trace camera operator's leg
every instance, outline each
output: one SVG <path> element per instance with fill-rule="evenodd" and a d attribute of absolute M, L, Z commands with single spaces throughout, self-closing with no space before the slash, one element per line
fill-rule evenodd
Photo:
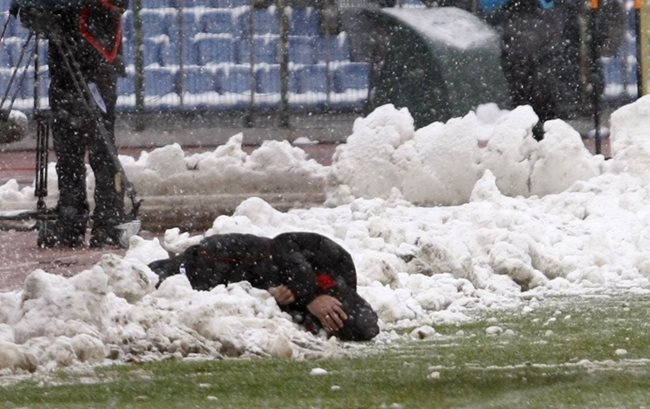
<path fill-rule="evenodd" d="M 118 245 L 121 231 L 115 227 L 125 221 L 124 206 L 124 191 L 121 180 L 117 180 L 116 175 L 121 175 L 121 170 L 116 168 L 110 152 L 104 143 L 104 139 L 94 134 L 91 141 L 89 160 L 95 176 L 96 181 L 95 194 L 95 207 L 92 218 L 93 222 L 90 245 L 97 247 L 108 245 Z M 114 130 L 117 75 L 113 72 L 107 72 L 95 77 L 95 82 L 107 111 L 102 113 L 98 120 L 103 122 L 96 127 L 104 126 L 103 130 L 96 129 L 96 132 L 106 132 L 106 143 L 115 144 Z"/>
<path fill-rule="evenodd" d="M 59 197 L 57 207 L 57 220 L 48 226 L 47 231 L 40 232 L 38 245 L 43 246 L 53 246 L 60 245 L 72 247 L 82 245 L 84 240 L 88 215 L 88 207 L 86 197 L 86 189 L 85 148 L 88 135 L 82 132 L 82 126 L 76 126 L 74 114 L 65 109 L 68 102 L 75 98 L 67 92 L 67 86 L 53 75 L 50 90 L 50 102 L 52 109 L 55 114 L 52 125 L 53 142 L 57 160 L 56 166 L 58 179 Z M 81 120 L 77 116 L 76 120 Z"/>

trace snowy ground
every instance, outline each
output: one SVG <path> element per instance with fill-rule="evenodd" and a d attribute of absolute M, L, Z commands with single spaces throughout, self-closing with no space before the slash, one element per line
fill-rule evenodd
<path fill-rule="evenodd" d="M 279 212 L 257 197 L 244 201 L 232 216 L 220 216 L 205 234 L 243 232 L 272 236 L 284 231 L 307 230 L 326 234 L 350 251 L 357 266 L 361 293 L 380 315 L 382 332 L 374 342 L 392 342 L 411 335 L 398 335 L 399 328 L 419 328 L 418 334 L 432 334 L 437 323 L 471 319 L 472 311 L 515 306 L 525 302 L 530 309 L 550 294 L 582 294 L 611 289 L 647 293 L 650 288 L 650 189 L 647 184 L 650 155 L 646 134 L 650 128 L 650 96 L 615 111 L 611 122 L 612 160 L 589 154 L 576 131 L 560 120 L 546 122 L 546 138 L 539 144 L 530 135 L 537 118 L 528 106 L 505 112 L 489 104 L 466 116 L 415 130 L 409 112 L 386 105 L 356 122 L 347 143 L 338 147 L 331 167 L 308 160 L 301 149 L 284 142 L 268 142 L 250 155 L 242 151 L 239 135 L 213 152 L 186 156 L 178 145 L 167 146 L 137 159 L 123 158 L 132 181 L 148 195 L 213 193 L 224 187 L 275 188 L 302 183 L 323 183 L 329 198 L 325 207 Z M 210 292 L 193 292 L 184 276 L 175 277 L 154 288 L 156 278 L 146 266 L 151 261 L 183 249 L 201 239 L 175 229 L 167 231 L 162 242 L 134 237 L 125 257 L 107 254 L 95 267 L 68 279 L 38 269 L 29 275 L 20 291 L 0 293 L 0 373 L 45 370 L 82 363 L 160 359 L 167 356 L 200 357 L 267 355 L 298 359 L 347 353 L 350 346 L 305 333 L 277 308 L 271 296 L 244 283 L 215 289 Z M 10 182 L 0 187 L 0 210 L 31 202 L 32 190 Z"/>

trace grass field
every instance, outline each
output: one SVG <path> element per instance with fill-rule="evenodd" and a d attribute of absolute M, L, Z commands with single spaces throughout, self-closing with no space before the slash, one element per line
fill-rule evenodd
<path fill-rule="evenodd" d="M 649 317 L 650 297 L 635 295 L 604 296 L 545 298 L 539 302 L 540 307 L 521 311 L 477 312 L 477 321 L 466 324 L 435 327 L 437 335 L 423 340 L 403 341 L 361 348 L 349 358 L 312 361 L 291 361 L 272 359 L 249 359 L 191 362 L 171 361 L 103 367 L 83 372 L 61 371 L 46 379 L 41 377 L 0 387 L 0 408 L 448 408 L 650 408 L 650 348 Z"/>

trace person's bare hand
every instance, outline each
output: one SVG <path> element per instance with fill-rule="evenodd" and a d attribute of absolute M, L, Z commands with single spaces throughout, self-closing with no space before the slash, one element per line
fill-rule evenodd
<path fill-rule="evenodd" d="M 318 318 L 323 327 L 330 332 L 334 333 L 343 327 L 343 323 L 348 317 L 344 310 L 343 310 L 341 302 L 337 299 L 328 295 L 318 295 L 311 303 L 307 305 L 309 312 Z"/>
<path fill-rule="evenodd" d="M 287 305 L 291 304 L 295 302 L 295 297 L 292 291 L 287 286 L 283 285 L 272 287 L 267 290 L 275 299 L 278 305 Z"/>

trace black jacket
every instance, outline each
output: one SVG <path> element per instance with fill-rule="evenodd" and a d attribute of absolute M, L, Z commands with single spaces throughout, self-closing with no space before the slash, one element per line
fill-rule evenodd
<path fill-rule="evenodd" d="M 371 306 L 356 291 L 356 271 L 350 254 L 333 241 L 321 235 L 313 233 L 294 232 L 281 234 L 272 239 L 246 234 L 227 234 L 210 236 L 173 258 L 153 262 L 148 266 L 159 275 L 161 281 L 172 275 L 185 273 L 194 289 L 208 290 L 218 285 L 248 280 L 256 288 L 266 289 L 283 284 L 292 290 L 296 301 L 290 305 L 280 307 L 290 313 L 296 321 L 304 325 L 310 331 L 317 332 L 319 325 L 316 318 L 307 313 L 307 306 L 317 295 L 326 294 L 337 298 L 348 316 L 343 326 L 335 335 L 342 340 L 370 340 L 379 333 L 378 318 Z"/>
<path fill-rule="evenodd" d="M 181 264 L 193 288 L 200 290 L 208 290 L 218 285 L 248 280 L 254 287 L 264 289 L 283 284 L 290 288 L 296 297 L 296 307 L 302 308 L 311 302 L 316 296 L 336 287 L 339 282 L 356 292 L 356 273 L 351 255 L 333 241 L 324 236 L 313 233 L 294 232 L 281 234 L 271 239 L 248 234 L 233 234 L 215 235 L 205 238 L 197 245 L 190 247 L 182 254 L 166 262 L 167 267 L 161 278 L 178 273 Z M 154 264 L 152 269 L 160 274 L 161 268 Z"/>
<path fill-rule="evenodd" d="M 15 0 L 15 4 L 11 6 L 20 16 L 22 24 L 34 31 L 38 32 L 51 39 L 64 36 L 74 48 L 76 58 L 85 74 L 90 74 L 99 69 L 110 68 L 120 73 L 124 71 L 124 66 L 121 56 L 122 28 L 121 16 L 128 6 L 128 0 Z"/>

